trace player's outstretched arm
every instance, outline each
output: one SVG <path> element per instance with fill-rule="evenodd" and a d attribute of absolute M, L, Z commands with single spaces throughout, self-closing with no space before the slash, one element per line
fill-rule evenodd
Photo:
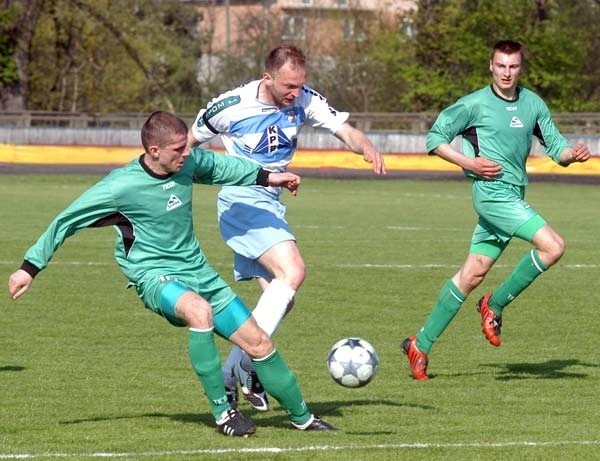
<path fill-rule="evenodd" d="M 23 269 L 19 269 L 10 276 L 8 283 L 9 292 L 11 299 L 15 300 L 17 299 L 28 290 L 32 283 L 33 277 Z"/>
<path fill-rule="evenodd" d="M 347 122 L 346 122 L 336 131 L 335 136 L 347 145 L 354 153 L 362 154 L 365 161 L 372 164 L 374 173 L 379 174 L 386 174 L 385 162 L 382 155 L 374 146 L 364 133 L 353 127 Z"/>
<path fill-rule="evenodd" d="M 269 186 L 278 187 L 283 187 L 289 190 L 292 195 L 296 196 L 301 182 L 301 177 L 293 173 L 289 172 L 270 172 L 268 176 L 268 182 Z"/>

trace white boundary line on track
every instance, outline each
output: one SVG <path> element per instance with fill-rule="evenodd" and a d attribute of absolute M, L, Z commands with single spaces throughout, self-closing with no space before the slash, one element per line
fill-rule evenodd
<path fill-rule="evenodd" d="M 582 441 L 524 441 L 477 443 L 407 443 L 364 445 L 329 445 L 298 447 L 269 447 L 247 448 L 213 449 L 181 450 L 146 452 L 106 452 L 84 453 L 71 453 L 7 454 L 0 453 L 0 459 L 12 460 L 19 459 L 52 458 L 63 458 L 67 459 L 74 458 L 115 458 L 132 457 L 136 458 L 147 457 L 161 457 L 195 455 L 244 454 L 277 453 L 285 453 L 323 451 L 375 450 L 407 449 L 469 448 L 467 449 L 490 448 L 523 447 L 583 446 L 600 446 L 600 440 Z"/>

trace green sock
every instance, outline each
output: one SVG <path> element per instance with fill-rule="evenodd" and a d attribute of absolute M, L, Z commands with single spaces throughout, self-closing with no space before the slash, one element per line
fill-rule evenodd
<path fill-rule="evenodd" d="M 211 407 L 211 411 L 217 421 L 221 418 L 221 414 L 231 407 L 226 398 L 225 387 L 223 377 L 221 370 L 219 353 L 214 340 L 213 329 L 202 331 L 189 329 L 189 354 L 192 366 L 198 377 L 202 385 Z"/>
<path fill-rule="evenodd" d="M 508 278 L 493 294 L 489 302 L 490 309 L 497 315 L 501 315 L 503 309 L 511 302 L 540 275 L 549 268 L 540 260 L 537 250 L 533 249 L 525 255 L 521 259 Z"/>
<path fill-rule="evenodd" d="M 266 392 L 275 398 L 285 410 L 292 422 L 297 424 L 302 425 L 309 421 L 311 415 L 303 398 L 296 378 L 279 354 L 276 349 L 272 354 L 263 359 L 256 360 L 252 360 L 257 374 Z"/>
<path fill-rule="evenodd" d="M 466 297 L 455 285 L 450 278 L 442 288 L 439 294 L 434 308 L 417 335 L 417 347 L 426 354 L 428 354 L 433 344 L 439 337 L 450 323 L 459 310 Z"/>

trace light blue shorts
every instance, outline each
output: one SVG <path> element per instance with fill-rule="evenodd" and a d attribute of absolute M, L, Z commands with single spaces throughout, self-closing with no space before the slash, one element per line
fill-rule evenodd
<path fill-rule="evenodd" d="M 285 218 L 286 207 L 278 200 L 279 194 L 278 189 L 261 187 L 249 187 L 227 186 L 222 188 L 218 196 L 217 209 L 221 234 L 225 242 L 234 251 L 234 276 L 236 280 L 244 280 L 258 277 L 271 278 L 272 276 L 265 268 L 256 261 L 263 253 L 275 245 L 285 241 L 296 240 Z"/>

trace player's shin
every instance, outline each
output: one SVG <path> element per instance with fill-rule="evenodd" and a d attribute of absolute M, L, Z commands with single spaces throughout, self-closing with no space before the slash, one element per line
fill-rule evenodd
<path fill-rule="evenodd" d="M 309 421 L 311 417 L 310 413 L 303 398 L 296 378 L 279 354 L 276 349 L 266 357 L 253 360 L 256 372 L 266 392 L 275 398 L 286 411 L 291 421 L 298 425 L 303 425 Z"/>
<path fill-rule="evenodd" d="M 505 282 L 496 290 L 490 299 L 489 303 L 491 310 L 502 312 L 502 309 L 510 303 L 540 275 L 549 268 L 541 261 L 536 248 L 524 255 Z"/>
<path fill-rule="evenodd" d="M 295 290 L 284 282 L 274 279 L 269 284 L 263 292 L 255 308 L 252 313 L 258 324 L 269 336 L 273 335 L 286 313 L 287 309 L 295 294 Z"/>
<path fill-rule="evenodd" d="M 427 319 L 423 327 L 417 336 L 417 347 L 426 354 L 428 354 L 433 344 L 441 335 L 453 319 L 459 310 L 466 297 L 455 285 L 450 278 L 441 289 L 435 305 L 430 315 Z"/>
<path fill-rule="evenodd" d="M 198 377 L 208 398 L 212 412 L 216 420 L 220 419 L 222 414 L 230 407 L 226 397 L 223 378 L 220 367 L 220 360 L 219 353 L 214 340 L 213 330 L 201 330 L 189 328 L 189 355 L 192 366 Z"/>

